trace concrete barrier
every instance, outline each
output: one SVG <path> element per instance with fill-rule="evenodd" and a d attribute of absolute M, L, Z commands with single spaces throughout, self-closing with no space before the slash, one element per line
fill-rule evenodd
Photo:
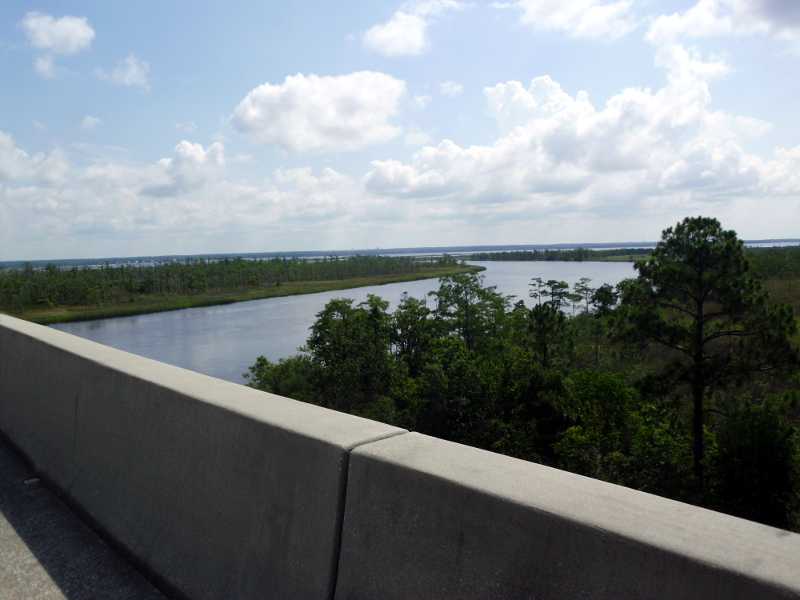
<path fill-rule="evenodd" d="M 175 593 L 191 599 L 314 598 L 364 599 L 368 598 L 685 599 L 757 599 L 800 598 L 800 536 L 662 498 L 274 396 L 122 352 L 54 330 L 0 315 L 0 429 L 30 458 L 38 470 L 70 497 L 95 523 Z"/>
<path fill-rule="evenodd" d="M 756 600 L 800 597 L 800 536 L 795 534 L 565 472 L 413 433 L 359 447 L 351 455 L 337 594 L 337 600 L 414 598 L 587 599 L 598 600 L 651 599 Z"/>
<path fill-rule="evenodd" d="M 160 579 L 171 590 L 191 599 L 276 598 L 325 598 L 332 597 L 343 507 L 347 460 L 350 448 L 403 430 L 239 386 L 122 352 L 44 327 L 0 315 L 0 428 L 32 461 L 38 470 L 65 492 L 101 528 Z"/>

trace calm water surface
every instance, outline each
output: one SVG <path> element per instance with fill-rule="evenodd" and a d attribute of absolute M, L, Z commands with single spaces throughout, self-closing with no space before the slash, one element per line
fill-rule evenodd
<path fill-rule="evenodd" d="M 438 288 L 438 279 L 424 280 L 238 303 L 229 305 L 187 309 L 154 314 L 54 325 L 58 329 L 136 354 L 239 383 L 243 382 L 242 375 L 261 353 L 273 361 L 294 354 L 305 342 L 316 315 L 330 299 L 346 297 L 359 302 L 366 300 L 368 294 L 376 294 L 389 301 L 393 309 L 406 291 L 411 296 L 422 298 L 429 292 Z M 487 268 L 483 273 L 486 285 L 496 285 L 498 292 L 528 301 L 528 283 L 532 277 L 563 280 L 572 285 L 582 277 L 591 277 L 593 287 L 605 283 L 614 284 L 634 273 L 632 263 L 584 262 L 555 262 L 475 262 Z"/>

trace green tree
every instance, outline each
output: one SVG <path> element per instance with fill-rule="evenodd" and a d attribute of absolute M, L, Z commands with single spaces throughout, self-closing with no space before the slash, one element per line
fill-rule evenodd
<path fill-rule="evenodd" d="M 588 284 L 592 282 L 591 278 L 583 277 L 573 286 L 573 295 L 575 296 L 584 303 L 584 311 L 589 312 L 592 298 L 597 291 Z"/>
<path fill-rule="evenodd" d="M 440 286 L 438 290 L 429 294 L 436 299 L 435 318 L 451 331 L 457 334 L 464 342 L 469 352 L 487 344 L 495 344 L 501 341 L 499 337 L 508 304 L 508 298 L 496 292 L 495 287 L 484 287 L 482 276 L 471 273 L 449 276 L 440 279 Z"/>
<path fill-rule="evenodd" d="M 613 309 L 616 305 L 619 299 L 619 295 L 615 289 L 610 284 L 603 284 L 593 291 L 590 300 L 591 305 L 598 316 L 604 316 L 610 314 Z"/>
<path fill-rule="evenodd" d="M 568 319 L 563 312 L 548 302 L 536 305 L 530 309 L 528 323 L 530 348 L 536 360 L 545 368 L 550 368 L 556 366 L 564 367 L 570 360 L 573 349 L 573 339 L 568 327 Z"/>
<path fill-rule="evenodd" d="M 283 359 L 276 363 L 270 361 L 263 356 L 259 356 L 255 362 L 244 375 L 245 379 L 250 387 L 311 403 L 318 403 L 319 395 L 313 384 L 316 378 L 314 371 L 315 366 L 309 355 L 301 354 L 289 358 Z"/>
<path fill-rule="evenodd" d="M 480 432 L 490 412 L 485 409 L 489 400 L 482 385 L 479 366 L 473 354 L 468 350 L 464 341 L 458 337 L 448 336 L 436 340 L 419 379 L 420 394 L 423 401 L 419 414 L 418 427 L 421 432 L 462 443 L 477 444 L 480 437 Z"/>
<path fill-rule="evenodd" d="M 529 284 L 529 296 L 535 300 L 537 305 L 541 304 L 546 296 L 545 293 L 545 284 L 544 280 L 540 277 L 531 278 L 531 282 Z"/>
<path fill-rule="evenodd" d="M 317 316 L 307 343 L 307 349 L 314 365 L 320 397 L 324 404 L 338 410 L 360 412 L 370 404 L 388 395 L 393 381 L 393 364 L 390 348 L 391 320 L 387 312 L 388 302 L 370 294 L 367 301 L 354 308 L 352 299 L 332 299 Z"/>
<path fill-rule="evenodd" d="M 788 529 L 794 524 L 800 504 L 800 431 L 786 416 L 797 404 L 797 397 L 772 397 L 761 403 L 745 402 L 727 414 L 717 434 L 717 450 L 714 460 L 715 506 L 721 510 L 749 519 Z"/>
<path fill-rule="evenodd" d="M 436 334 L 436 325 L 431 316 L 431 311 L 424 301 L 404 294 L 399 305 L 392 316 L 392 342 L 397 358 L 406 364 L 410 377 L 416 377 L 421 373 L 430 350 L 432 342 Z"/>
<path fill-rule="evenodd" d="M 545 282 L 545 287 L 544 296 L 548 298 L 547 302 L 553 309 L 560 310 L 568 306 L 571 300 L 571 296 L 569 286 L 565 281 L 553 280 L 549 280 Z"/>
<path fill-rule="evenodd" d="M 636 392 L 626 384 L 620 375 L 590 371 L 577 371 L 566 379 L 566 393 L 560 404 L 563 411 L 575 424 L 567 430 L 555 446 L 560 465 L 568 470 L 611 481 L 618 481 L 624 477 L 631 445 L 632 414 L 635 408 Z"/>
<path fill-rule="evenodd" d="M 790 339 L 797 327 L 789 307 L 771 306 L 759 282 L 751 276 L 742 243 L 733 231 L 723 230 L 719 222 L 710 218 L 689 218 L 666 230 L 650 258 L 635 263 L 639 276 L 621 285 L 620 331 L 627 337 L 646 340 L 670 349 L 674 358 L 670 366 L 690 385 L 692 403 L 693 470 L 698 488 L 703 491 L 704 484 L 706 401 L 712 390 L 739 382 L 744 378 L 785 366 L 796 359 Z"/>

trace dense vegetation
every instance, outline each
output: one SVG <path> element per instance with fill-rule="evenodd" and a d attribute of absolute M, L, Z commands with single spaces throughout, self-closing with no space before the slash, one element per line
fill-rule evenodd
<path fill-rule="evenodd" d="M 628 261 L 648 255 L 652 252 L 652 248 L 629 248 L 607 249 L 598 250 L 585 248 L 577 248 L 573 249 L 556 249 L 513 251 L 473 253 L 469 256 L 469 260 L 484 261 L 610 261 Z"/>
<path fill-rule="evenodd" d="M 472 253 L 468 260 L 485 261 L 631 261 L 646 258 L 653 252 L 653 248 L 627 248 L 605 249 L 577 248 L 573 249 L 558 249 Z M 766 279 L 800 279 L 800 246 L 786 246 L 784 247 L 753 247 L 745 248 L 745 253 L 755 273 Z"/>
<path fill-rule="evenodd" d="M 800 379 L 795 322 L 790 308 L 773 303 L 751 270 L 743 245 L 713 219 L 688 219 L 667 231 L 652 255 L 636 264 L 638 275 L 614 288 L 583 280 L 571 289 L 563 281 L 531 281 L 531 307 L 500 295 L 475 273 L 444 277 L 429 300 L 406 297 L 391 314 L 387 302 L 375 296 L 358 305 L 347 299 L 332 300 L 318 315 L 303 353 L 275 364 L 260 356 L 247 375 L 253 387 L 383 421 L 414 430 L 706 506 L 785 528 L 800 529 L 800 430 L 798 410 Z M 572 317 L 564 308 L 571 303 L 580 308 Z"/>
<path fill-rule="evenodd" d="M 236 300 L 341 287 L 336 285 L 320 286 L 301 285 L 310 282 L 348 282 L 358 285 L 438 275 L 461 270 L 456 260 L 447 256 L 434 260 L 422 261 L 407 257 L 356 256 L 347 258 L 332 257 L 320 260 L 286 259 L 257 260 L 229 259 L 216 261 L 194 260 L 167 263 L 155 266 L 111 266 L 58 269 L 53 264 L 41 269 L 31 268 L 0 270 L 0 310 L 34 317 L 38 314 L 59 307 L 83 307 L 88 316 L 104 316 L 96 309 L 106 307 L 109 314 L 126 314 L 197 305 L 206 305 Z"/>
<path fill-rule="evenodd" d="M 790 246 L 788 247 L 756 248 L 747 248 L 745 252 L 754 272 L 764 279 L 800 279 L 800 246 Z"/>

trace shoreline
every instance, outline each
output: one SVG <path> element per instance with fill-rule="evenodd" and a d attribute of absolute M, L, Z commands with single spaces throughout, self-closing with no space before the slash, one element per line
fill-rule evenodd
<path fill-rule="evenodd" d="M 465 273 L 475 273 L 483 271 L 484 267 L 465 265 L 432 269 L 415 273 L 393 274 L 348 278 L 339 280 L 300 281 L 285 283 L 275 287 L 205 293 L 194 295 L 159 296 L 145 296 L 133 302 L 103 306 L 67 306 L 47 308 L 40 308 L 15 312 L 0 309 L 0 313 L 4 313 L 14 317 L 44 325 L 95 320 L 109 318 L 140 315 L 194 308 L 224 305 L 249 301 L 350 289 L 371 286 L 439 278 L 444 276 Z"/>
<path fill-rule="evenodd" d="M 618 255 L 620 256 L 594 257 L 579 260 L 563 258 L 553 259 L 539 258 L 535 259 L 503 258 L 479 258 L 467 257 L 465 260 L 473 262 L 489 262 L 493 263 L 514 262 L 525 262 L 529 263 L 552 262 L 585 263 L 629 262 L 633 263 L 638 260 L 647 259 L 651 255 Z"/>

